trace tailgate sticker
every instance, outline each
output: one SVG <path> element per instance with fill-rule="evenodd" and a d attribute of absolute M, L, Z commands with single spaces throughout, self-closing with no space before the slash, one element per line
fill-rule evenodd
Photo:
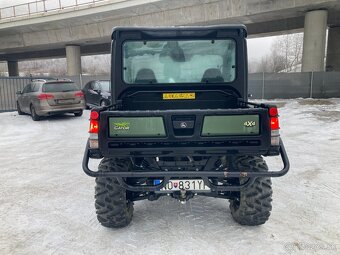
<path fill-rule="evenodd" d="M 196 98 L 196 94 L 194 93 L 163 93 L 163 100 L 185 100 L 190 99 L 188 100 L 194 99 Z"/>

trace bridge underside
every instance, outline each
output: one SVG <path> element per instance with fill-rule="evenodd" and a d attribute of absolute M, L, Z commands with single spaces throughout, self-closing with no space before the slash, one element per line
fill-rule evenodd
<path fill-rule="evenodd" d="M 106 5 L 102 5 L 88 9 L 61 12 L 57 14 L 48 14 L 4 22 L 0 20 L 0 61 L 8 61 L 13 62 L 27 59 L 67 57 L 69 63 L 74 62 L 72 58 L 87 55 L 109 53 L 110 49 L 110 37 L 113 26 L 129 26 L 138 25 L 143 26 L 156 25 L 160 26 L 179 25 L 204 25 L 242 23 L 247 25 L 250 38 L 257 37 L 283 34 L 295 32 L 305 32 L 304 49 L 304 58 L 303 71 L 320 71 L 324 69 L 324 64 L 326 33 L 327 26 L 331 27 L 329 35 L 327 59 L 327 70 L 340 70 L 339 57 L 339 46 L 340 33 L 336 26 L 340 24 L 340 0 L 289 0 L 285 1 L 277 0 L 242 0 L 238 1 L 222 0 L 190 0 L 186 1 L 176 0 L 169 1 L 165 0 L 133 0 L 121 2 L 112 0 Z M 80 47 L 76 51 L 80 53 L 67 56 L 67 45 Z M 318 45 L 318 50 L 313 49 L 314 44 Z M 321 22 L 320 26 L 314 25 Z M 311 62 L 319 64 L 308 64 Z"/>

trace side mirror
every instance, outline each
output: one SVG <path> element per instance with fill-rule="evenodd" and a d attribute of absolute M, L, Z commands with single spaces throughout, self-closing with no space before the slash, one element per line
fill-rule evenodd
<path fill-rule="evenodd" d="M 99 90 L 94 90 L 99 96 L 101 94 L 101 90 L 97 89 Z"/>
<path fill-rule="evenodd" d="M 22 90 L 21 92 L 20 90 L 16 92 L 17 95 L 21 95 L 22 94 Z"/>

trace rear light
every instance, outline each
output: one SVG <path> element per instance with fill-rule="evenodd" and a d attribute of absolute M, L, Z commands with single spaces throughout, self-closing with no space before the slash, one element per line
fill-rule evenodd
<path fill-rule="evenodd" d="M 270 107 L 269 110 L 270 120 L 271 138 L 271 145 L 274 146 L 279 146 L 280 136 L 279 131 L 280 127 L 279 124 L 278 111 L 277 107 Z"/>
<path fill-rule="evenodd" d="M 99 117 L 99 113 L 96 111 L 92 111 L 90 115 L 90 119 L 93 120 L 97 120 Z"/>
<path fill-rule="evenodd" d="M 99 122 L 96 120 L 90 120 L 90 124 L 89 133 L 94 133 L 98 134 L 99 128 Z"/>
<path fill-rule="evenodd" d="M 90 122 L 89 131 L 90 135 L 89 140 L 89 144 L 90 148 L 94 149 L 98 149 L 99 147 L 98 141 L 99 123 L 99 113 L 96 111 L 92 111 L 90 115 Z"/>
<path fill-rule="evenodd" d="M 276 107 L 270 107 L 269 110 L 269 114 L 271 117 L 275 117 L 278 116 L 278 111 Z"/>
<path fill-rule="evenodd" d="M 270 120 L 270 124 L 271 130 L 278 130 L 279 128 L 279 121 L 278 117 L 271 117 Z"/>
<path fill-rule="evenodd" d="M 54 95 L 50 94 L 43 93 L 39 95 L 38 94 L 38 99 L 41 100 L 47 100 L 54 99 Z"/>
<path fill-rule="evenodd" d="M 77 97 L 79 97 L 83 98 L 84 97 L 84 93 L 82 91 L 78 91 L 80 92 L 76 92 L 74 95 Z"/>

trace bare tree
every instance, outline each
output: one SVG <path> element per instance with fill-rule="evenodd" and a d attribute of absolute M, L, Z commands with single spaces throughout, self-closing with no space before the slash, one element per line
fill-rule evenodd
<path fill-rule="evenodd" d="M 298 65 L 301 64 L 303 43 L 303 33 L 297 34 L 289 34 L 282 36 L 277 37 L 272 44 L 270 53 L 262 57 L 260 61 L 256 62 L 249 63 L 249 68 L 250 72 L 275 72 L 273 73 L 282 72 L 293 72 L 298 70 Z"/>
<path fill-rule="evenodd" d="M 282 36 L 278 37 L 273 43 L 271 52 L 270 56 L 273 63 L 273 72 L 289 72 L 296 71 L 298 65 L 301 64 L 302 55 L 303 41 L 303 36 L 302 32 L 297 34 L 289 34 Z"/>

